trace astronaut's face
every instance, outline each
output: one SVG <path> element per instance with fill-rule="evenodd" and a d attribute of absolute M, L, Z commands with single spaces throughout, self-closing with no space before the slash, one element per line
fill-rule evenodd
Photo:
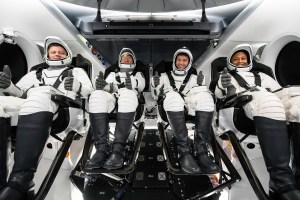
<path fill-rule="evenodd" d="M 123 64 L 133 64 L 133 59 L 131 55 L 126 55 L 126 54 L 122 56 L 121 59 L 120 63 Z"/>
<path fill-rule="evenodd" d="M 61 60 L 67 57 L 67 53 L 65 49 L 61 46 L 51 46 L 48 51 L 48 56 L 50 60 Z"/>
<path fill-rule="evenodd" d="M 178 70 L 183 70 L 188 66 L 189 62 L 189 57 L 186 55 L 178 55 L 176 58 L 176 66 Z"/>
<path fill-rule="evenodd" d="M 237 67 L 242 68 L 247 66 L 248 65 L 247 56 L 244 52 L 240 51 L 239 51 L 234 54 L 233 55 L 231 58 L 230 62 Z"/>

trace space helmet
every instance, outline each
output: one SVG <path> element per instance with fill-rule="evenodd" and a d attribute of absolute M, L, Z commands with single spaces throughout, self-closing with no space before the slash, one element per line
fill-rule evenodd
<path fill-rule="evenodd" d="M 245 71 L 249 71 L 251 70 L 253 66 L 252 59 L 252 49 L 250 45 L 248 44 L 239 44 L 241 45 L 237 45 L 231 52 L 227 58 L 227 66 L 230 71 L 238 71 L 240 72 Z M 248 65 L 244 67 L 239 67 L 231 63 L 231 59 L 236 52 L 243 52 L 245 53 L 247 57 Z"/>
<path fill-rule="evenodd" d="M 44 58 L 46 63 L 50 66 L 63 66 L 70 65 L 72 61 L 72 53 L 71 51 L 64 41 L 63 41 L 59 38 L 55 36 L 47 36 L 44 42 L 44 47 L 45 53 Z M 59 60 L 50 60 L 48 56 L 49 45 L 51 45 L 52 44 L 56 44 L 60 45 L 66 50 L 67 54 L 66 58 Z"/>
<path fill-rule="evenodd" d="M 191 51 L 187 48 L 185 47 L 183 47 L 179 49 L 174 53 L 173 59 L 173 63 L 172 68 L 173 66 L 173 72 L 177 75 L 183 75 L 187 74 L 187 73 L 191 67 L 192 66 L 193 58 Z M 178 70 L 178 69 L 176 65 L 176 60 L 178 55 L 183 55 L 181 54 L 188 56 L 189 58 L 189 62 L 187 66 L 186 66 L 184 70 Z"/>
<path fill-rule="evenodd" d="M 132 49 L 128 48 L 123 48 L 120 52 L 119 56 L 118 63 L 120 70 L 121 71 L 125 72 L 129 72 L 134 70 L 136 66 L 136 58 L 134 52 L 133 53 Z M 133 63 L 131 64 L 127 64 L 123 63 L 122 65 L 121 60 L 121 58 L 125 55 L 130 55 L 133 59 Z"/>

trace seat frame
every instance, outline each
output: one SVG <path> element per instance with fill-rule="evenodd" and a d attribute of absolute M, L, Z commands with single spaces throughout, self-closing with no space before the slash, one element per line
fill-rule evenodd
<path fill-rule="evenodd" d="M 61 141 L 62 143 L 54 158 L 52 163 L 39 189 L 34 197 L 34 200 L 41 200 L 45 199 L 55 179 L 69 149 L 74 139 L 83 137 L 76 131 L 74 130 L 69 130 L 64 138 L 62 139 L 56 136 L 59 132 L 63 131 L 62 128 L 68 128 L 69 123 L 70 119 L 70 115 L 69 110 L 70 108 L 82 110 L 84 114 L 86 112 L 85 107 L 85 99 L 77 99 L 75 100 L 65 96 L 59 95 L 52 95 L 50 99 L 59 105 L 59 110 L 63 111 L 64 118 L 66 122 L 64 123 L 63 127 L 58 126 L 52 130 L 51 129 L 50 135 L 57 139 Z M 72 64 L 85 69 L 90 77 L 91 73 L 91 63 L 86 59 L 79 54 L 75 57 L 73 57 Z M 84 119 L 84 127 L 86 124 L 86 119 Z M 14 149 L 13 144 L 11 147 L 12 151 Z M 34 66 L 31 70 L 37 69 Z M 39 65 L 45 65 L 43 63 Z M 11 127 L 12 130 L 15 127 Z M 11 140 L 13 143 L 13 138 Z M 61 119 L 60 117 L 57 118 Z"/>

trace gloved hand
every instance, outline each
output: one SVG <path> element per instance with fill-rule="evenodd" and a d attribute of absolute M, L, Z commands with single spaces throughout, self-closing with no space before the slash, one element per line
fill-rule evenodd
<path fill-rule="evenodd" d="M 160 78 L 158 72 L 156 71 L 154 76 L 153 77 L 154 87 L 156 88 L 160 83 Z"/>
<path fill-rule="evenodd" d="M 78 80 L 74 79 L 72 72 L 72 70 L 69 70 L 68 75 L 69 76 L 65 78 L 64 87 L 66 90 L 75 92 L 76 94 L 79 91 L 81 84 Z"/>
<path fill-rule="evenodd" d="M 204 79 L 204 76 L 201 70 L 197 76 L 197 83 L 200 87 L 201 86 Z"/>
<path fill-rule="evenodd" d="M 96 80 L 96 90 L 103 90 L 106 85 L 108 85 L 108 83 L 104 80 L 104 76 L 102 71 L 100 71 L 99 74 L 98 78 Z"/>
<path fill-rule="evenodd" d="M 3 69 L 3 72 L 0 72 L 0 88 L 4 89 L 8 88 L 11 84 L 11 72 L 8 66 L 9 65 L 5 65 Z"/>
<path fill-rule="evenodd" d="M 227 68 L 225 67 L 222 73 L 221 78 L 221 83 L 223 88 L 227 88 L 232 85 L 231 80 L 231 76 L 228 72 Z"/>
<path fill-rule="evenodd" d="M 132 90 L 132 85 L 130 75 L 128 72 L 126 72 L 125 85 L 126 88 L 130 90 Z"/>

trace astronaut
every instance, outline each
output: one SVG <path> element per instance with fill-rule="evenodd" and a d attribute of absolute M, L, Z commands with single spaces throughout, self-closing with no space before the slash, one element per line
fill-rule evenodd
<path fill-rule="evenodd" d="M 290 157 L 290 153 L 286 120 L 286 113 L 289 120 L 297 121 L 293 112 L 294 110 L 283 105 L 281 99 L 287 101 L 288 97 L 288 90 L 284 89 L 271 77 L 261 72 L 251 71 L 253 65 L 252 62 L 252 52 L 251 47 L 247 44 L 242 44 L 235 47 L 229 55 L 227 59 L 227 67 L 230 73 L 222 73 L 216 88 L 215 95 L 219 98 L 223 98 L 227 93 L 238 94 L 252 95 L 253 100 L 243 106 L 245 113 L 248 118 L 253 119 L 265 162 L 270 176 L 269 188 L 270 190 L 270 195 L 278 195 L 280 198 L 285 200 L 300 199 L 300 192 L 297 188 L 295 178 L 289 165 Z M 294 102 L 293 98 L 290 98 L 289 102 Z"/>
<path fill-rule="evenodd" d="M 123 165 L 125 153 L 125 148 L 126 142 L 131 130 L 135 117 L 136 111 L 138 104 L 138 94 L 144 90 L 145 84 L 145 79 L 142 73 L 135 70 L 136 66 L 136 58 L 133 51 L 128 48 L 123 48 L 119 55 L 118 64 L 119 70 L 109 73 L 105 81 L 101 71 L 95 82 L 96 90 L 91 95 L 89 101 L 89 106 L 90 118 L 96 152 L 86 164 L 86 168 L 97 168 L 114 169 L 121 168 Z M 116 125 L 114 135 L 115 137 L 112 146 L 112 153 L 109 152 L 108 133 L 109 114 L 117 107 L 117 114 Z"/>
<path fill-rule="evenodd" d="M 7 185 L 0 190 L 0 199 L 5 200 L 9 199 L 14 200 L 29 199 L 33 197 L 34 193 L 34 184 L 33 180 L 42 151 L 49 135 L 49 131 L 56 112 L 59 106 L 51 100 L 51 95 L 59 93 L 61 95 L 86 97 L 94 90 L 88 76 L 83 69 L 77 68 L 70 65 L 72 60 L 72 54 L 68 46 L 59 38 L 51 36 L 46 38 L 44 44 L 45 54 L 44 58 L 46 63 L 44 68 L 39 68 L 28 73 L 15 85 L 11 82 L 10 77 L 6 74 L 0 71 L 0 86 L 3 90 L 11 95 L 24 98 L 27 97 L 22 105 L 19 113 L 16 137 L 16 142 L 14 158 L 14 165 L 8 181 Z M 71 70 L 73 77 L 65 75 L 70 74 Z"/>
<path fill-rule="evenodd" d="M 184 173 L 193 174 L 206 173 L 204 174 L 217 173 L 220 171 L 219 167 L 212 161 L 208 154 L 208 148 L 210 129 L 214 112 L 214 101 L 206 86 L 204 85 L 205 81 L 201 71 L 198 76 L 191 74 L 193 58 L 192 53 L 187 48 L 183 47 L 176 51 L 173 57 L 173 71 L 162 73 L 160 77 L 156 73 L 151 84 L 154 89 L 154 93 L 158 94 L 163 90 L 163 107 L 166 112 L 170 126 L 175 136 L 176 140 L 179 157 L 179 163 Z M 196 116 L 195 125 L 195 137 L 194 144 L 196 151 L 197 159 L 198 163 L 196 162 L 189 149 L 188 140 L 188 133 L 185 120 L 185 107 L 189 114 Z"/>

